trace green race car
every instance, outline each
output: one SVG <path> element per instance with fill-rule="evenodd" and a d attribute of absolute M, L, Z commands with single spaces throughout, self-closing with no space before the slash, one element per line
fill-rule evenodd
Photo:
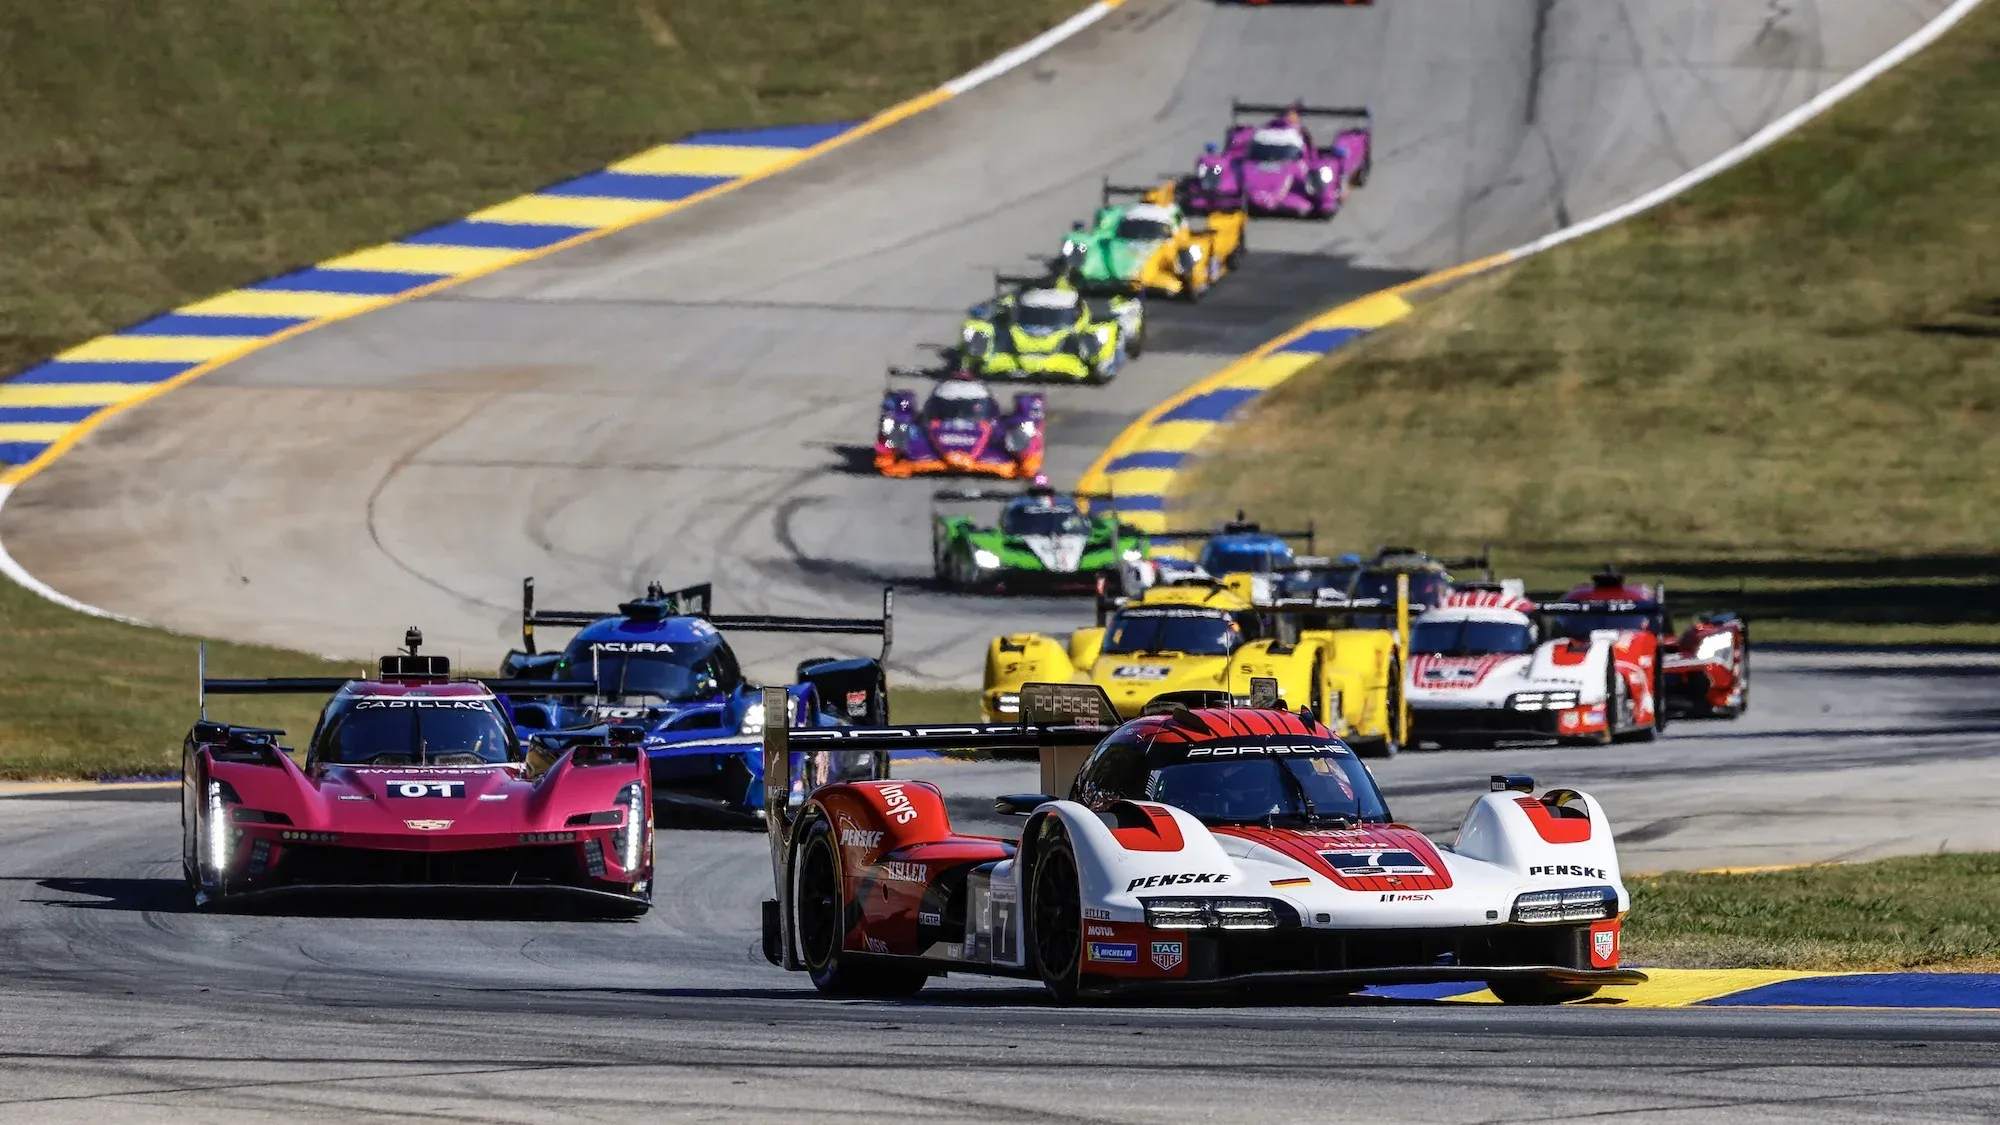
<path fill-rule="evenodd" d="M 1087 293 L 1158 294 L 1193 301 L 1239 263 L 1244 251 L 1245 217 L 1240 211 L 1209 214 L 1198 228 L 1175 199 L 1172 182 L 1153 189 L 1117 186 L 1105 183 L 1102 204 L 1090 221 L 1075 224 L 1058 253 L 1062 271 Z M 1135 202 L 1116 202 L 1121 196 L 1138 196 Z"/>
<path fill-rule="evenodd" d="M 1059 494 L 1040 476 L 1023 492 L 977 489 L 948 489 L 933 494 L 934 566 L 939 585 L 959 592 L 1094 591 L 1101 575 L 1117 582 L 1120 566 L 1150 557 L 1150 538 L 1119 521 L 1108 505 L 1101 515 L 1082 511 L 1077 496 Z M 1006 500 L 998 526 L 983 526 L 970 515 L 940 513 L 938 504 Z"/>
<path fill-rule="evenodd" d="M 1066 281 L 1008 291 L 1009 278 L 995 278 L 1000 292 L 993 301 L 970 308 L 961 332 L 958 356 L 960 369 L 987 379 L 1031 379 L 1104 383 L 1110 381 L 1128 358 L 1137 358 L 1143 345 L 1144 309 L 1142 300 L 1125 296 L 1112 297 L 1097 309 Z"/>

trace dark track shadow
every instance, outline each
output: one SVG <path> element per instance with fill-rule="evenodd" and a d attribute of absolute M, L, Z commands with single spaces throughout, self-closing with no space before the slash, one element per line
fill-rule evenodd
<path fill-rule="evenodd" d="M 629 921 L 562 897 L 524 898 L 518 893 L 493 895 L 473 889 L 462 892 L 426 892 L 421 895 L 334 892 L 254 898 L 219 909 L 217 913 L 271 916 L 427 920 L 540 921 Z M 95 900 L 27 899 L 31 903 L 71 909 L 192 914 L 197 909 L 185 884 L 178 879 L 54 877 L 36 880 L 38 886 L 61 893 L 95 896 Z"/>
<path fill-rule="evenodd" d="M 1314 315 L 1343 303 L 1421 276 L 1421 271 L 1355 267 L 1351 259 L 1312 253 L 1260 251 L 1256 248 L 1256 223 L 1247 235 L 1248 252 L 1241 266 L 1218 282 L 1198 304 L 1159 298 L 1148 301 L 1147 347 L 1152 350 L 1235 355 L 1247 352 Z"/>
<path fill-rule="evenodd" d="M 160 913 L 187 913 L 194 909 L 192 899 L 185 883 L 178 879 L 121 878 L 106 877 L 54 877 L 36 880 L 38 886 L 59 893 L 95 896 L 90 900 L 35 899 L 25 900 L 34 903 L 73 909 L 151 912 Z"/>
<path fill-rule="evenodd" d="M 836 462 L 824 471 L 848 475 L 870 477 L 880 476 L 874 464 L 874 449 L 873 445 L 813 443 L 835 455 Z"/>

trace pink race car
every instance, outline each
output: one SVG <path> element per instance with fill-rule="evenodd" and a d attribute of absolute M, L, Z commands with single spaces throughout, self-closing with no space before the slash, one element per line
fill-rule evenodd
<path fill-rule="evenodd" d="M 1183 207 L 1196 212 L 1246 210 L 1258 214 L 1330 218 L 1340 210 L 1350 189 L 1365 186 L 1372 167 L 1372 117 L 1367 107 L 1317 107 L 1296 103 L 1282 105 L 1232 102 L 1231 124 L 1223 144 L 1209 143 L 1194 172 L 1179 183 Z M 1359 123 L 1336 131 L 1330 145 L 1318 146 L 1304 122 L 1311 116 Z M 1249 125 L 1238 120 L 1245 114 L 1274 114 L 1264 125 Z"/>

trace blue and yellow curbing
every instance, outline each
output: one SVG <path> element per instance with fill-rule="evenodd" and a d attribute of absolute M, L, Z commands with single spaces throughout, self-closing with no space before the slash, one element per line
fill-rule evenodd
<path fill-rule="evenodd" d="M 1821 972 L 1767 969 L 1646 969 L 1652 980 L 1642 985 L 1605 988 L 1582 1005 L 1636 1008 L 1687 1008 L 1691 1007 L 1976 1010 L 2000 1010 L 2000 974 L 1933 972 Z M 1365 995 L 1387 999 L 1460 1003 L 1499 1003 L 1490 991 L 1449 984 L 1376 987 L 1366 990 Z"/>
<path fill-rule="evenodd" d="M 429 293 L 676 210 L 722 190 L 774 173 L 865 130 L 872 131 L 930 104 L 928 95 L 870 121 L 704 133 L 653 148 L 604 168 L 392 242 L 355 251 L 297 271 L 187 305 L 116 333 L 89 340 L 0 384 L 0 484 L 19 482 L 59 455 L 102 420 L 247 353 L 327 323 Z"/>

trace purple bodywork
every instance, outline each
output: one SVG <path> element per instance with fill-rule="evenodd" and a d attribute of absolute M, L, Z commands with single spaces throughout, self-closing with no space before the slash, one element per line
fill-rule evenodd
<path fill-rule="evenodd" d="M 1232 103 L 1231 123 L 1223 145 L 1211 144 L 1197 161 L 1195 172 L 1180 183 L 1183 206 L 1194 212 L 1245 210 L 1259 214 L 1330 218 L 1338 212 L 1351 188 L 1365 186 L 1372 164 L 1372 118 L 1366 107 L 1325 107 Z M 1334 132 L 1331 145 L 1317 146 L 1304 121 L 1313 117 L 1339 119 L 1350 124 Z M 1245 114 L 1273 114 L 1264 125 L 1244 124 L 1238 119 Z"/>
<path fill-rule="evenodd" d="M 954 378 L 939 385 L 920 409 L 913 392 L 892 389 L 884 396 L 875 450 L 875 466 L 884 476 L 901 477 L 932 473 L 977 473 L 1009 478 L 1029 478 L 1039 471 L 1043 457 L 1045 400 L 1039 392 L 1014 395 L 1012 411 L 1003 415 L 999 403 L 982 382 Z"/>

